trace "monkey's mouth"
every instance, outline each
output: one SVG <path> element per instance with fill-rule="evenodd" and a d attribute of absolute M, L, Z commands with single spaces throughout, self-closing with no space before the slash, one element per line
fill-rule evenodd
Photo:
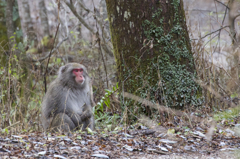
<path fill-rule="evenodd" d="M 85 80 L 83 76 L 79 76 L 77 77 L 76 78 L 76 82 L 81 85 L 83 84 Z"/>
<path fill-rule="evenodd" d="M 84 80 L 79 81 L 78 83 L 82 85 L 84 82 Z"/>
<path fill-rule="evenodd" d="M 78 80 L 77 83 L 81 85 L 84 83 L 84 79 L 80 80 Z"/>

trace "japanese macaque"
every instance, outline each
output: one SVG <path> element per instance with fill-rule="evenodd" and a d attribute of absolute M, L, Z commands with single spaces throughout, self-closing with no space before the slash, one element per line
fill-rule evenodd
<path fill-rule="evenodd" d="M 42 123 L 45 131 L 56 132 L 67 132 L 77 130 L 84 130 L 88 127 L 94 130 L 94 118 L 92 106 L 94 104 L 92 96 L 92 92 L 91 81 L 86 69 L 83 65 L 76 63 L 69 63 L 59 69 L 58 77 L 51 83 L 49 88 L 43 100 L 42 107 Z"/>

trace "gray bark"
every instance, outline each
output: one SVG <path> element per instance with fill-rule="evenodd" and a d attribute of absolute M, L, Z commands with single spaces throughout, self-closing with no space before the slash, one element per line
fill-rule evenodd
<path fill-rule="evenodd" d="M 101 0 L 100 3 L 100 15 L 104 23 L 106 23 L 105 26 L 105 27 L 107 31 L 107 33 L 110 33 L 109 22 L 109 21 L 104 22 L 106 21 L 104 20 L 108 18 L 107 11 L 107 9 L 105 0 Z"/>
<path fill-rule="evenodd" d="M 7 34 L 10 47 L 11 48 L 12 48 L 15 41 L 15 38 L 13 37 L 14 35 L 14 31 L 13 16 L 13 8 L 14 0 L 7 0 L 6 13 L 6 18 Z"/>
<path fill-rule="evenodd" d="M 29 4 L 28 0 L 22 0 L 22 14 L 23 26 L 26 32 L 28 40 L 28 44 L 31 44 L 32 41 L 34 41 L 34 45 L 37 45 L 37 37 L 35 32 L 34 31 L 32 20 L 30 15 L 30 11 Z"/>
<path fill-rule="evenodd" d="M 238 33 L 237 32 L 235 22 L 236 18 L 240 16 L 239 12 L 238 11 L 240 7 L 240 5 L 239 1 L 233 0 L 229 0 L 229 6 L 228 19 L 229 17 L 228 21 L 230 30 L 230 34 L 232 41 L 232 42 L 234 49 L 238 47 L 240 43 L 240 37 Z"/>
<path fill-rule="evenodd" d="M 78 33 L 79 32 L 78 36 L 81 40 L 82 36 L 82 25 L 80 22 L 77 29 Z M 80 4 L 81 3 L 83 3 L 83 0 L 78 0 L 81 2 L 79 3 L 78 4 L 78 8 L 77 9 L 79 14 L 82 16 L 83 12 L 83 10 Z"/>
<path fill-rule="evenodd" d="M 49 28 L 48 19 L 47 12 L 45 4 L 45 1 L 44 0 L 40 0 L 39 3 L 39 7 L 40 13 L 41 23 L 43 31 L 44 36 L 48 36 L 49 34 Z"/>

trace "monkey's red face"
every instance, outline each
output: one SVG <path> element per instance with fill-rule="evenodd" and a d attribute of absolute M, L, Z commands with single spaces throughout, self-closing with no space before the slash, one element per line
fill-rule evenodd
<path fill-rule="evenodd" d="M 83 69 L 81 68 L 79 69 L 73 69 L 73 71 L 72 71 L 75 76 L 75 81 L 80 84 L 83 84 L 85 80 L 84 76 L 83 75 Z"/>

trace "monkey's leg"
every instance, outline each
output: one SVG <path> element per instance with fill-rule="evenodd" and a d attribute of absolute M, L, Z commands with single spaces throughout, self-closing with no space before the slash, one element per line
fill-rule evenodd
<path fill-rule="evenodd" d="M 50 126 L 50 131 L 55 132 L 63 131 L 64 132 L 69 132 L 73 130 L 76 126 L 75 125 L 71 119 L 67 114 L 63 113 L 60 113 L 58 114 L 54 117 Z"/>

